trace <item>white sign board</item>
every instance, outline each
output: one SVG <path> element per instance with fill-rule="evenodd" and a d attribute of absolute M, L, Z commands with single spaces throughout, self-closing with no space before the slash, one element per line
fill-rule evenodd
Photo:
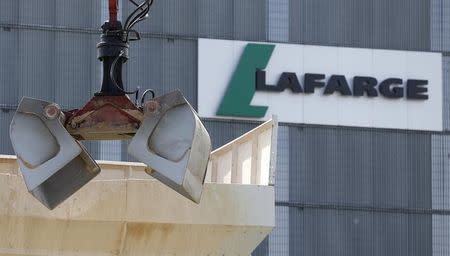
<path fill-rule="evenodd" d="M 243 118 L 261 120 L 269 119 L 273 115 L 277 115 L 280 122 L 348 126 L 442 131 L 442 57 L 441 53 L 383 50 L 301 45 L 260 43 L 220 40 L 200 39 L 198 53 L 198 101 L 199 115 L 203 117 Z"/>

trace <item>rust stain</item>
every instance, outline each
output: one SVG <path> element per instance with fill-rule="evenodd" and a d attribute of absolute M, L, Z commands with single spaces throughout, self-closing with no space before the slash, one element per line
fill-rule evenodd
<path fill-rule="evenodd" d="M 134 223 L 132 224 L 128 224 L 127 233 L 127 235 L 131 237 L 129 238 L 140 240 L 144 239 L 146 240 L 150 238 L 155 235 L 162 236 L 163 240 L 167 240 L 168 236 L 173 232 L 175 228 L 173 224 L 150 224 L 138 223 Z"/>
<path fill-rule="evenodd" d="M 144 224 L 130 224 L 128 225 L 127 234 L 134 239 L 141 239 L 145 237 L 146 235 Z"/>

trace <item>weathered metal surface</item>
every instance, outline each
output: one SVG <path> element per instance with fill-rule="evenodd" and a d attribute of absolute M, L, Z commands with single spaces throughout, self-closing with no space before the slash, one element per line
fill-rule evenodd
<path fill-rule="evenodd" d="M 145 117 L 141 127 L 137 132 L 130 144 L 128 150 L 129 154 L 138 160 L 144 163 L 155 171 L 149 174 L 191 200 L 198 203 L 201 197 L 208 162 L 211 151 L 211 141 L 209 135 L 194 110 L 183 96 L 180 91 L 176 91 L 154 99 L 146 104 L 144 108 L 145 112 Z"/>
<path fill-rule="evenodd" d="M 129 139 L 135 134 L 143 119 L 143 112 L 133 104 L 127 96 L 95 96 L 80 110 L 69 112 L 69 116 L 65 125 L 71 135 L 78 139 L 91 140 L 100 140 Z"/>
<path fill-rule="evenodd" d="M 19 165 L 23 175 L 28 191 L 32 194 L 43 204 L 51 210 L 74 193 L 98 174 L 100 169 L 81 144 L 78 143 L 65 129 L 62 124 L 63 118 L 58 108 L 53 104 L 49 102 L 28 98 L 23 98 L 15 115 L 11 123 L 10 135 L 12 144 L 18 158 Z"/>
<path fill-rule="evenodd" d="M 249 255 L 273 228 L 275 219 L 274 208 L 274 186 L 209 183 L 205 184 L 202 200 L 198 205 L 188 200 L 145 173 L 145 166 L 141 164 L 110 162 L 100 162 L 102 172 L 91 182 L 54 210 L 50 212 L 32 197 L 24 188 L 15 157 L 0 155 L 0 255 L 56 255 L 60 256 L 85 255 L 193 255 Z"/>

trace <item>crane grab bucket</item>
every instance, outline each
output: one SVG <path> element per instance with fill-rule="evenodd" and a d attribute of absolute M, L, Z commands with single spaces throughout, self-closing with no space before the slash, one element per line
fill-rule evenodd
<path fill-rule="evenodd" d="M 64 115 L 60 109 L 56 104 L 40 100 L 24 97 L 20 103 L 11 123 L 10 130 L 10 136 L 13 148 L 17 156 L 19 165 L 28 190 L 36 198 L 49 209 L 53 209 L 60 203 L 69 197 L 93 178 L 100 172 L 100 168 L 90 156 L 82 145 L 71 136 L 65 128 L 63 124 L 64 120 Z"/>
<path fill-rule="evenodd" d="M 139 33 L 131 28 L 147 16 L 153 1 L 147 0 L 136 8 L 123 24 L 117 18 L 118 4 L 117 0 L 109 0 L 110 20 L 103 24 L 100 41 L 97 45 L 97 57 L 103 66 L 103 77 L 101 89 L 81 108 L 63 112 L 57 104 L 25 97 L 20 103 L 11 124 L 10 131 L 11 141 L 28 190 L 49 209 L 53 209 L 96 176 L 100 172 L 100 168 L 78 140 L 119 140 L 132 139 L 128 149 L 129 154 L 152 169 L 148 173 L 187 198 L 197 203 L 200 202 L 208 162 L 211 151 L 211 141 L 208 133 L 194 110 L 181 93 L 177 91 L 155 98 L 155 92 L 149 88 L 140 96 L 139 89 L 132 91 L 126 90 L 122 78 L 122 68 L 129 58 L 129 43 L 140 39 Z M 145 95 L 152 91 L 153 99 L 145 102 Z M 135 102 L 131 102 L 129 95 L 135 95 Z"/>
<path fill-rule="evenodd" d="M 144 119 L 140 128 L 131 142 L 128 149 L 129 154 L 145 164 L 153 170 L 148 173 L 166 185 L 193 201 L 199 203 L 206 173 L 207 165 L 211 149 L 211 141 L 208 133 L 198 117 L 195 111 L 178 90 L 147 102 L 144 106 Z"/>

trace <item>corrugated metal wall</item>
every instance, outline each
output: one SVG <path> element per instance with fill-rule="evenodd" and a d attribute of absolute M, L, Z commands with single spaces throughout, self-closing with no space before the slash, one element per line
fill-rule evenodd
<path fill-rule="evenodd" d="M 319 204 L 343 204 L 379 207 L 396 207 L 431 208 L 431 177 L 430 173 L 431 159 L 431 142 L 429 134 L 406 133 L 399 131 L 390 131 L 311 127 L 290 127 L 290 184 L 289 197 L 291 201 Z"/>
<path fill-rule="evenodd" d="M 450 57 L 448 56 L 443 56 L 443 109 L 443 127 L 445 131 L 450 131 Z"/>
<path fill-rule="evenodd" d="M 332 0 L 300 0 L 290 2 L 290 41 L 299 43 L 333 45 L 372 48 L 405 49 L 410 50 L 430 50 L 429 32 L 430 28 L 430 6 L 429 1 L 419 0 Z"/>
<path fill-rule="evenodd" d="M 289 0 L 267 0 L 267 18 L 266 22 L 267 32 L 267 40 L 270 41 L 289 42 Z"/>
<path fill-rule="evenodd" d="M 408 215 L 393 213 L 383 213 L 311 209 L 291 209 L 291 255 L 370 255 L 390 255 L 394 256 L 399 255 L 409 256 L 414 255 L 431 255 L 431 216 L 427 215 Z"/>
<path fill-rule="evenodd" d="M 10 123 L 14 113 L 14 111 L 2 110 L 0 110 L 0 154 L 10 154 L 13 152 L 9 137 L 9 129 Z"/>
<path fill-rule="evenodd" d="M 450 212 L 435 214 L 434 210 L 450 210 L 449 140 L 447 135 L 402 131 L 282 125 L 279 132 L 276 197 L 276 228 L 268 239 L 255 251 L 254 255 L 400 255 L 448 255 L 450 251 Z M 130 51 L 131 58 L 124 69 L 125 85 L 129 90 L 153 88 L 158 95 L 180 88 L 191 103 L 197 107 L 197 37 L 240 40 L 269 41 L 359 47 L 433 51 L 450 52 L 450 2 L 446 0 L 194 0 L 156 0 L 149 20 L 137 26 L 137 30 L 142 31 L 143 40 L 132 45 Z M 47 0 L 35 1 L 13 0 L 0 0 L 0 153 L 12 153 L 8 132 L 14 106 L 23 95 L 56 101 L 66 108 L 81 107 L 100 86 L 101 67 L 95 56 L 101 12 L 105 16 L 101 1 L 84 0 L 70 1 Z M 257 123 L 236 121 L 206 120 L 205 124 L 212 136 L 214 149 L 252 129 Z M 86 146 L 96 159 L 131 160 L 126 153 L 127 142 L 87 142 Z M 444 129 L 450 132 L 450 58 L 444 56 Z M 131 12 L 131 7 L 126 0 L 122 5 L 124 14 Z"/>
<path fill-rule="evenodd" d="M 450 135 L 432 135 L 432 191 L 433 195 L 432 200 L 432 205 L 433 209 L 446 210 L 450 210 Z M 434 215 L 432 220 L 433 222 L 433 255 L 436 256 L 450 255 L 450 216 L 446 216 Z"/>
<path fill-rule="evenodd" d="M 433 135 L 432 138 L 432 188 L 433 194 L 432 203 L 433 209 L 439 209 L 450 210 L 450 145 L 450 135 Z"/>
<path fill-rule="evenodd" d="M 431 0 L 431 34 L 432 50 L 435 51 L 450 52 L 450 2 L 446 0 Z"/>
<path fill-rule="evenodd" d="M 427 134 L 375 130 L 311 127 L 290 127 L 290 175 L 289 196 L 291 204 L 297 203 L 298 209 L 290 209 L 290 255 L 431 255 L 431 215 L 407 214 L 406 210 L 402 213 L 402 209 L 431 209 L 431 135 Z M 336 212 L 335 208 L 346 208 Z"/>

